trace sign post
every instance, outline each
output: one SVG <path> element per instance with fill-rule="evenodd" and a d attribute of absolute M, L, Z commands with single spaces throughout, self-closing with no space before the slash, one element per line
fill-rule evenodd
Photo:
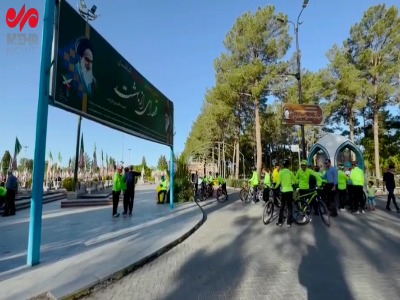
<path fill-rule="evenodd" d="M 41 56 L 39 91 L 36 127 L 36 134 L 34 156 L 33 181 L 32 192 L 29 231 L 27 258 L 27 264 L 32 266 L 40 263 L 40 249 L 41 241 L 42 219 L 43 193 L 43 187 L 45 163 L 46 138 L 47 134 L 48 110 L 48 102 L 50 74 L 52 51 L 52 43 L 54 35 L 54 23 L 55 17 L 56 1 L 52 0 L 46 0 L 43 30 L 43 36 Z"/>
<path fill-rule="evenodd" d="M 323 122 L 323 113 L 321 107 L 317 105 L 293 104 L 285 103 L 282 108 L 282 112 L 283 116 L 282 120 L 283 124 L 290 125 L 307 125 L 305 124 L 314 125 L 321 125 Z"/>
<path fill-rule="evenodd" d="M 301 162 L 300 153 L 300 149 L 299 145 L 291 145 L 291 152 L 297 152 L 298 154 L 299 169 L 301 166 Z"/>

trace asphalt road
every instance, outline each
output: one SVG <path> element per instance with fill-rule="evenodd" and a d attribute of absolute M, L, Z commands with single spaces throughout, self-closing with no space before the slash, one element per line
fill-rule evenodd
<path fill-rule="evenodd" d="M 319 218 L 314 219 L 307 226 L 277 227 L 275 223 L 265 226 L 261 219 L 263 204 L 245 204 L 240 201 L 236 192 L 226 204 L 215 203 L 204 207 L 208 217 L 204 225 L 184 242 L 157 259 L 118 281 L 94 292 L 87 299 L 261 299 L 342 299 L 400 299 L 400 268 L 399 259 L 400 239 L 399 222 L 400 214 L 384 211 L 384 201 L 378 200 L 378 210 L 360 215 L 354 215 L 345 211 L 333 220 L 330 228 L 325 227 Z"/>

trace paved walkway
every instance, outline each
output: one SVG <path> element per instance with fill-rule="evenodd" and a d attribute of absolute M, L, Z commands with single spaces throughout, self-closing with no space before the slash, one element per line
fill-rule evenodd
<path fill-rule="evenodd" d="M 140 260 L 180 237 L 202 220 L 203 215 L 200 209 L 194 203 L 178 205 L 171 211 L 168 205 L 155 205 L 155 185 L 137 186 L 133 217 L 127 217 L 111 218 L 111 206 L 103 207 L 73 208 L 60 209 L 60 201 L 44 205 L 42 235 L 41 264 L 32 268 L 26 266 L 26 253 L 28 237 L 29 219 L 29 209 L 17 212 L 16 217 L 0 218 L 0 299 L 25 299 L 49 291 L 57 298 L 64 296 L 112 274 L 135 262 Z"/>
<path fill-rule="evenodd" d="M 232 197 L 226 205 L 209 206 L 204 208 L 208 215 L 205 224 L 184 242 L 162 256 L 120 280 L 96 292 L 86 299 L 172 299 L 305 299 L 343 300 L 352 299 L 399 299 L 400 291 L 400 266 L 399 262 L 400 236 L 399 224 L 400 214 L 383 210 L 385 203 L 382 199 L 378 201 L 379 210 L 362 215 L 354 215 L 346 211 L 333 220 L 330 228 L 325 227 L 317 217 L 309 225 L 278 228 L 273 224 L 264 226 L 261 219 L 262 205 L 245 204 Z"/>

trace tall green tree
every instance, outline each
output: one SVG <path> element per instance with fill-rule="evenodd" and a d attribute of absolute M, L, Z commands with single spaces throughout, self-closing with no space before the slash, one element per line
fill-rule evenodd
<path fill-rule="evenodd" d="M 6 174 L 9 169 L 11 161 L 11 155 L 9 151 L 7 150 L 6 150 L 2 158 L 2 171 L 3 175 L 7 175 Z"/>
<path fill-rule="evenodd" d="M 253 110 L 256 146 L 257 150 L 257 167 L 258 173 L 261 169 L 262 159 L 261 124 L 260 119 L 260 107 L 266 103 L 267 96 L 271 94 L 271 86 L 276 78 L 279 74 L 279 70 L 276 64 L 287 52 L 291 39 L 288 33 L 288 24 L 283 24 L 276 20 L 278 17 L 283 18 L 287 17 L 281 14 L 277 15 L 273 6 L 268 6 L 265 8 L 260 8 L 253 14 L 249 12 L 239 17 L 224 41 L 225 48 L 230 59 L 236 62 L 236 67 L 230 70 L 226 70 L 225 74 L 230 76 L 229 81 L 230 87 L 240 95 L 244 105 Z"/>
<path fill-rule="evenodd" d="M 392 104 L 398 102 L 399 89 L 395 87 L 399 84 L 399 56 L 400 34 L 400 20 L 397 7 L 393 6 L 389 8 L 382 4 L 370 8 L 365 12 L 361 21 L 353 26 L 350 31 L 350 37 L 347 42 L 347 47 L 357 69 L 361 71 L 363 76 L 368 81 L 365 89 L 368 105 L 371 107 L 373 118 L 374 152 L 375 168 L 376 177 L 380 179 L 381 173 L 380 167 L 379 122 L 379 114 L 388 104 Z"/>
<path fill-rule="evenodd" d="M 325 89 L 323 95 L 327 102 L 324 108 L 327 124 L 334 124 L 338 130 L 342 123 L 349 127 L 349 139 L 354 142 L 355 127 L 357 124 L 357 112 L 361 110 L 365 107 L 366 103 L 363 92 L 366 82 L 360 70 L 356 68 L 346 48 L 341 48 L 336 45 L 334 45 L 327 54 L 330 63 L 324 73 L 322 71 L 320 75 L 323 80 Z"/>
<path fill-rule="evenodd" d="M 164 171 L 168 170 L 168 163 L 166 158 L 165 155 L 161 155 L 158 161 L 157 168 L 162 171 Z"/>
<path fill-rule="evenodd" d="M 141 168 L 145 168 L 146 170 L 147 166 L 146 160 L 145 156 L 142 157 Z"/>

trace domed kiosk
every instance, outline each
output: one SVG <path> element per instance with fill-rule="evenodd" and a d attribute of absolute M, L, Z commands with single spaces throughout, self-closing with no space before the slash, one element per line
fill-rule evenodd
<path fill-rule="evenodd" d="M 309 164 L 315 164 L 321 167 L 324 165 L 325 159 L 330 159 L 333 166 L 337 167 L 340 163 L 346 165 L 346 164 L 352 161 L 351 153 L 354 153 L 355 158 L 358 162 L 359 167 L 364 170 L 364 160 L 361 151 L 358 146 L 349 139 L 343 136 L 329 133 L 322 137 L 311 149 L 309 154 L 308 159 Z"/>

